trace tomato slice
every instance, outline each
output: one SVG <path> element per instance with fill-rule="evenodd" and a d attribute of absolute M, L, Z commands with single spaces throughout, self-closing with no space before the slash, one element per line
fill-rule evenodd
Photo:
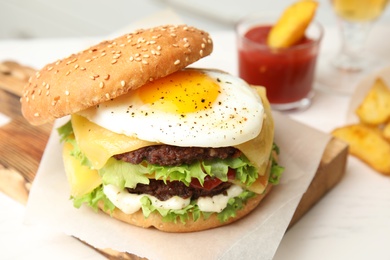
<path fill-rule="evenodd" d="M 203 187 L 201 184 L 198 179 L 193 178 L 190 184 L 192 187 L 207 190 L 209 191 L 216 187 L 223 182 L 219 179 L 214 177 L 208 176 L 206 176 L 204 180 L 204 182 Z M 229 168 L 228 175 L 227 173 L 228 179 L 234 179 L 235 177 L 235 172 L 234 170 Z"/>

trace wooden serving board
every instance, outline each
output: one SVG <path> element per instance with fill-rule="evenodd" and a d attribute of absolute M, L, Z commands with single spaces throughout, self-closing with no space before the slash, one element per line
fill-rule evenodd
<path fill-rule="evenodd" d="M 14 62 L 2 62 L 0 66 L 0 112 L 13 120 L 0 128 L 0 191 L 23 204 L 27 203 L 28 195 L 31 184 L 33 181 L 52 128 L 52 123 L 39 126 L 31 126 L 21 115 L 19 98 L 23 87 L 26 83 L 31 74 L 35 72 L 33 69 L 20 65 Z M 324 153 L 322 159 L 315 176 L 307 191 L 302 198 L 290 223 L 289 228 L 295 224 L 303 215 L 331 189 L 339 182 L 344 174 L 345 170 L 348 152 L 348 146 L 341 141 L 333 138 L 328 144 Z M 144 259 L 128 253 L 123 253 L 110 250 L 102 250 L 93 248 L 110 259 Z"/>

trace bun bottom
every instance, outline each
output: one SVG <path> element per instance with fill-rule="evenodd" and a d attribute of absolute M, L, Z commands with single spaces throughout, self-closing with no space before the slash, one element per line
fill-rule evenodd
<path fill-rule="evenodd" d="M 266 196 L 270 191 L 273 185 L 269 184 L 263 194 L 259 194 L 254 197 L 249 199 L 241 210 L 237 211 L 237 215 L 222 224 L 217 218 L 217 214 L 213 214 L 207 219 L 199 218 L 196 222 L 190 219 L 184 224 L 179 221 L 177 223 L 169 222 L 165 222 L 162 220 L 162 216 L 157 213 L 153 213 L 147 218 L 145 218 L 141 210 L 138 211 L 132 214 L 126 214 L 117 208 L 112 212 L 103 210 L 103 204 L 99 202 L 99 208 L 104 212 L 114 218 L 129 224 L 140 227 L 145 228 L 149 228 L 153 227 L 159 230 L 166 232 L 173 232 L 180 233 L 200 231 L 214 228 L 229 224 L 234 222 L 242 218 L 252 212 Z"/>

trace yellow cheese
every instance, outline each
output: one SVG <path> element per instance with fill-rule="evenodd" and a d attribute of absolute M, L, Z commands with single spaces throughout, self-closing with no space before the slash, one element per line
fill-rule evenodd
<path fill-rule="evenodd" d="M 78 197 L 88 193 L 92 191 L 102 183 L 101 177 L 99 175 L 97 170 L 93 170 L 86 166 L 82 165 L 79 160 L 70 154 L 73 148 L 72 144 L 65 142 L 63 148 L 63 158 L 65 170 L 71 189 L 70 195 L 74 197 Z"/>
<path fill-rule="evenodd" d="M 81 116 L 73 114 L 71 118 L 72 125 L 75 136 L 80 149 L 91 162 L 95 169 L 99 169 L 103 167 L 109 158 L 116 154 L 132 151 L 143 147 L 158 144 L 145 141 L 136 138 L 123 135 L 112 132 L 93 123 Z"/>
<path fill-rule="evenodd" d="M 272 149 L 274 137 L 274 122 L 272 117 L 271 108 L 269 103 L 266 97 L 266 92 L 265 88 L 261 87 L 255 87 L 258 94 L 261 98 L 263 102 L 264 110 L 264 119 L 262 129 L 259 135 L 255 138 L 249 141 L 239 145 L 235 146 L 238 149 L 258 168 L 258 172 L 262 175 L 266 172 L 266 170 Z"/>

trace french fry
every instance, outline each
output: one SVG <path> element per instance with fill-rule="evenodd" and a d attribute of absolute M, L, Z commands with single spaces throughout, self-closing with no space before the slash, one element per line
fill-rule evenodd
<path fill-rule="evenodd" d="M 390 143 L 390 121 L 384 126 L 383 131 L 383 135 L 387 141 L 389 141 Z"/>
<path fill-rule="evenodd" d="M 390 90 L 380 78 L 378 78 L 373 85 L 361 104 L 356 110 L 356 113 L 360 120 L 362 122 L 366 124 L 377 125 L 382 124 L 390 120 Z"/>
<path fill-rule="evenodd" d="M 374 169 L 379 172 L 390 176 L 390 145 L 381 134 L 378 128 L 374 128 L 366 125 L 360 124 L 355 124 L 338 128 L 332 131 L 332 135 L 348 143 L 350 147 L 350 153 L 366 163 Z"/>
<path fill-rule="evenodd" d="M 291 46 L 295 43 L 299 41 L 304 35 L 306 29 L 312 20 L 315 14 L 318 4 L 316 1 L 310 0 L 303 0 L 295 3 L 291 5 L 284 11 L 282 15 L 277 22 L 272 28 L 269 34 L 267 39 L 267 43 L 270 47 L 275 48 L 285 48 Z"/>

